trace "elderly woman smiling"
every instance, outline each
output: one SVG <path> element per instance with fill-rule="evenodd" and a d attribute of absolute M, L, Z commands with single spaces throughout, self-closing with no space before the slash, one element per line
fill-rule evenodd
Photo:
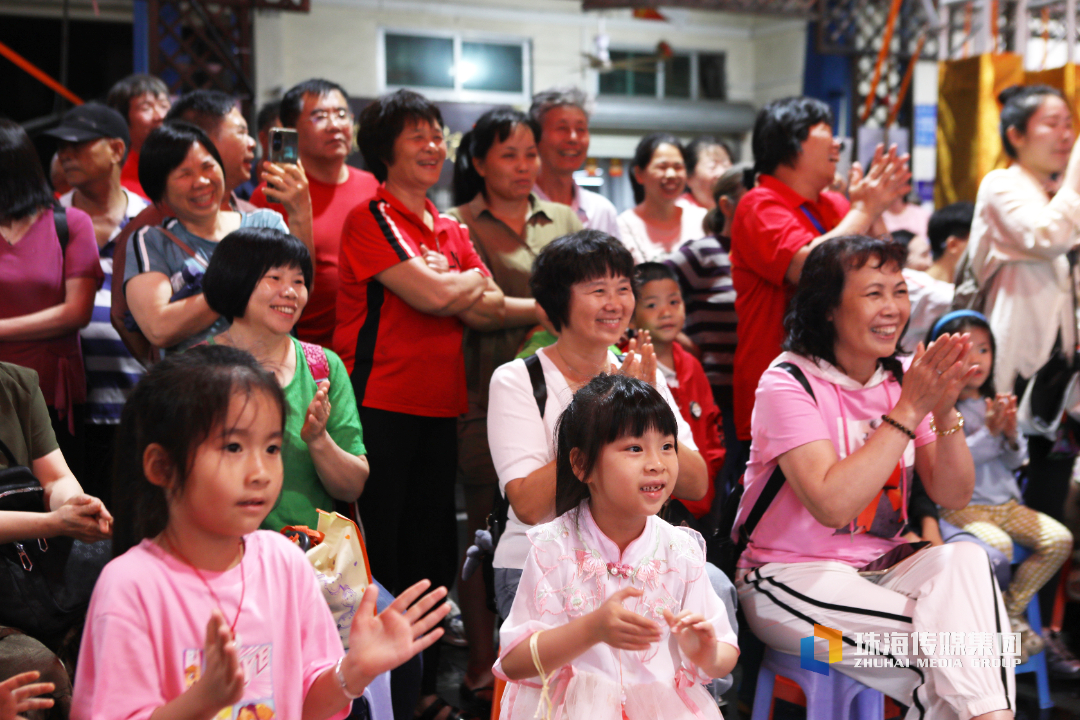
<path fill-rule="evenodd" d="M 936 633 L 1010 633 L 1007 616 L 988 558 L 980 547 L 964 542 L 927 548 L 906 544 L 902 538 L 911 476 L 917 470 L 932 500 L 952 510 L 967 504 L 974 486 L 974 465 L 954 406 L 961 388 L 975 371 L 967 362 L 971 344 L 967 335 L 943 335 L 924 350 L 921 344 L 906 369 L 897 356 L 897 345 L 911 310 L 902 270 L 906 251 L 899 243 L 850 235 L 825 242 L 810 252 L 786 321 L 786 350 L 763 375 L 757 390 L 750 456 L 736 527 L 747 544 L 736 576 L 741 604 L 751 629 L 771 648 L 799 655 L 801 638 L 813 635 L 815 623 L 839 630 L 849 648 L 859 633 L 937 637 Z M 870 651 L 900 661 L 892 667 L 856 668 L 857 653 L 846 653 L 833 667 L 910 707 L 907 717 L 1011 718 L 1014 705 L 1013 673 L 999 653 L 996 667 L 974 667 L 969 658 L 958 667 L 918 668 L 916 658 L 949 657 L 953 649 L 893 643 Z"/>

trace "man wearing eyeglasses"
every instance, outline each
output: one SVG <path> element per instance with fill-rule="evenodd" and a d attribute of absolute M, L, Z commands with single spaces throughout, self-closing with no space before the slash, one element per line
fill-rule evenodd
<path fill-rule="evenodd" d="M 346 216 L 354 207 L 373 198 L 379 184 L 372 174 L 346 165 L 346 159 L 352 149 L 354 136 L 353 117 L 348 105 L 345 91 L 340 85 L 324 79 L 308 79 L 287 90 L 281 102 L 280 119 L 284 127 L 297 129 L 300 162 L 307 178 L 313 214 L 313 230 L 315 253 L 314 287 L 304 312 L 296 327 L 300 340 L 331 347 L 335 325 L 335 307 L 339 284 L 338 260 L 341 237 Z M 257 206 L 271 208 L 284 213 L 284 208 L 266 198 L 264 181 L 252 194 L 251 202 Z"/>

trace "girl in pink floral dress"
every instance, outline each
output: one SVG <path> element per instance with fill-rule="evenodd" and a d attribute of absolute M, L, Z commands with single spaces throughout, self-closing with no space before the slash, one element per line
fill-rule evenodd
<path fill-rule="evenodd" d="M 540 708 L 541 716 L 570 720 L 701 720 L 721 718 L 715 702 L 702 684 L 731 672 L 739 653 L 724 607 L 705 575 L 704 541 L 696 531 L 674 527 L 655 516 L 669 497 L 678 471 L 675 417 L 661 395 L 648 383 L 619 375 L 600 375 L 578 391 L 558 422 L 556 470 L 556 520 L 530 529 L 531 548 L 510 615 L 501 629 L 501 655 L 493 671 L 509 683 L 502 702 L 502 717 L 508 720 L 531 720 Z"/>

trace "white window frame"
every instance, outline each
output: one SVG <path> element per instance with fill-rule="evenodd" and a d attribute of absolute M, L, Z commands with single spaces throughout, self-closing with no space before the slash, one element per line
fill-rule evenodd
<path fill-rule="evenodd" d="M 394 27 L 380 27 L 377 36 L 377 72 L 380 94 L 405 88 L 419 92 L 429 99 L 437 101 L 468 102 L 500 104 L 529 104 L 532 96 L 532 58 L 531 39 L 526 37 L 465 31 L 460 32 Z M 454 88 L 440 88 L 391 84 L 387 83 L 386 49 L 386 34 L 453 39 L 453 60 L 455 69 L 462 59 L 462 43 L 473 42 L 520 46 L 522 50 L 522 93 L 464 89 L 459 76 L 455 73 Z"/>
<path fill-rule="evenodd" d="M 699 57 L 703 54 L 728 54 L 727 49 L 693 49 L 676 51 L 675 56 L 690 56 L 690 84 L 691 94 L 689 98 L 673 98 L 665 97 L 666 62 L 657 60 L 657 95 L 653 97 L 636 95 L 610 94 L 603 94 L 600 90 L 600 82 L 601 74 L 599 70 L 594 71 L 592 94 L 600 100 L 629 99 L 647 100 L 652 99 L 668 101 L 695 102 L 728 102 L 728 99 L 720 100 L 713 98 L 700 98 L 700 82 Z M 610 52 L 627 52 L 634 53 L 655 54 L 657 47 L 623 46 L 610 47 Z"/>

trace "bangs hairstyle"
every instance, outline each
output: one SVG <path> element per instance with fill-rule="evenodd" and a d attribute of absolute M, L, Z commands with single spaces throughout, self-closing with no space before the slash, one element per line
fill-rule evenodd
<path fill-rule="evenodd" d="M 32 141 L 20 125 L 7 118 L 0 118 L 0 221 L 5 223 L 26 218 L 41 209 L 51 207 L 54 202 L 54 197 Z"/>
<path fill-rule="evenodd" d="M 237 98 L 222 91 L 201 89 L 190 92 L 182 96 L 173 103 L 163 122 L 171 122 L 182 121 L 196 125 L 208 134 L 216 133 L 224 119 L 233 109 L 237 108 Z"/>
<path fill-rule="evenodd" d="M 284 429 L 285 407 L 283 392 L 273 375 L 262 368 L 249 353 L 230 347 L 205 344 L 168 357 L 153 366 L 139 382 L 124 406 L 116 440 L 113 471 L 114 518 L 113 555 L 117 557 L 144 539 L 155 537 L 165 529 L 168 521 L 169 494 L 181 494 L 200 444 L 230 429 L 225 427 L 232 398 L 238 394 L 250 400 L 256 393 L 266 393 L 279 408 L 281 422 Z M 143 470 L 144 453 L 151 444 L 161 445 L 171 466 L 173 485 L 171 492 L 149 482 Z"/>
<path fill-rule="evenodd" d="M 202 283 L 204 296 L 210 308 L 230 321 L 243 317 L 252 294 L 263 276 L 273 268 L 294 268 L 302 271 L 305 284 L 310 294 L 313 280 L 313 266 L 309 252 L 302 242 L 294 236 L 272 228 L 246 227 L 230 233 L 220 241 L 205 272 Z"/>
<path fill-rule="evenodd" d="M 424 96 L 409 90 L 401 89 L 391 94 L 383 95 L 365 107 L 360 113 L 357 143 L 369 171 L 373 173 L 379 182 L 386 182 L 389 165 L 393 164 L 393 146 L 408 124 L 428 123 L 442 128 L 444 124 L 439 108 Z"/>
<path fill-rule="evenodd" d="M 484 180 L 475 168 L 475 159 L 485 160 L 496 142 L 505 142 L 518 126 L 525 126 L 531 131 L 535 142 L 539 141 L 540 132 L 538 123 L 529 116 L 508 106 L 493 108 L 479 118 L 473 128 L 463 136 L 456 157 L 453 174 L 453 202 L 455 206 L 463 205 L 473 200 L 478 193 L 487 193 Z"/>
<path fill-rule="evenodd" d="M 998 96 L 998 101 L 1001 106 L 999 130 L 1003 148 L 1011 158 L 1017 159 L 1017 151 L 1007 136 L 1008 129 L 1015 127 L 1022 135 L 1026 135 L 1028 122 L 1048 95 L 1064 99 L 1062 91 L 1047 85 L 1013 85 L 1003 90 Z"/>
<path fill-rule="evenodd" d="M 631 280 L 635 263 L 628 250 L 615 238 L 599 230 L 586 229 L 560 237 L 543 248 L 534 261 L 529 286 L 533 296 L 549 318 L 556 330 L 561 330 L 569 317 L 571 289 L 575 283 L 610 277 L 624 277 Z"/>
<path fill-rule="evenodd" d="M 574 508 L 590 496 L 588 485 L 575 473 L 571 456 L 573 449 L 578 451 L 581 477 L 587 479 L 593 472 L 605 446 L 625 437 L 639 437 L 652 430 L 675 438 L 677 447 L 678 426 L 671 408 L 658 391 L 646 382 L 619 374 L 600 374 L 577 392 L 558 420 L 556 428 L 556 515 L 561 515 Z"/>
<path fill-rule="evenodd" d="M 974 328 L 985 330 L 989 338 L 992 357 L 990 372 L 987 379 L 979 389 L 979 393 L 982 397 L 993 398 L 997 395 L 993 378 L 996 362 L 996 342 L 992 331 L 984 315 L 976 311 L 964 309 L 950 312 L 939 318 L 929 330 L 925 339 L 926 346 L 942 335 L 947 334 L 965 333 Z"/>
<path fill-rule="evenodd" d="M 348 104 L 348 95 L 342 86 L 326 79 L 312 78 L 299 83 L 289 89 L 281 99 L 278 114 L 280 120 L 283 127 L 295 129 L 302 111 L 305 95 L 311 95 L 320 98 L 337 90 Z M 260 123 L 259 130 L 264 129 Z"/>
<path fill-rule="evenodd" d="M 755 161 L 754 169 L 756 173 L 772 174 L 779 165 L 793 165 L 802 151 L 802 144 L 808 137 L 810 128 L 823 122 L 833 126 L 833 117 L 829 106 L 817 99 L 806 97 L 789 97 L 770 103 L 760 110 L 755 120 L 752 137 L 752 151 Z"/>
<path fill-rule="evenodd" d="M 832 239 L 819 245 L 810 252 L 803 269 L 798 286 L 784 321 L 786 336 L 782 349 L 813 359 L 818 359 L 837 365 L 834 350 L 836 335 L 834 323 L 825 319 L 840 306 L 848 272 L 855 271 L 869 264 L 873 267 L 895 267 L 898 273 L 905 265 L 907 254 L 906 247 L 889 239 L 857 235 L 850 235 Z M 897 351 L 879 361 L 901 382 L 902 368 L 898 358 L 899 346 L 897 342 Z"/>
<path fill-rule="evenodd" d="M 139 180 L 148 198 L 155 204 L 160 203 L 164 198 L 168 175 L 183 163 L 192 147 L 197 143 L 203 146 L 218 164 L 224 176 L 224 166 L 220 155 L 214 144 L 203 130 L 197 126 L 186 122 L 175 121 L 170 123 L 166 123 L 151 131 L 143 145 L 139 159 Z"/>
<path fill-rule="evenodd" d="M 664 144 L 673 145 L 678 151 L 686 165 L 686 152 L 681 142 L 673 135 L 666 133 L 653 133 L 643 137 L 637 146 L 632 163 L 633 168 L 643 171 L 650 163 L 657 149 Z M 633 171 L 629 175 L 636 204 L 643 203 L 645 197 L 644 187 L 635 179 Z"/>
<path fill-rule="evenodd" d="M 640 300 L 641 294 L 645 285 L 651 282 L 663 280 L 670 280 L 679 285 L 678 277 L 673 269 L 664 263 L 654 262 L 643 262 L 634 267 L 632 282 L 635 300 Z"/>
<path fill-rule="evenodd" d="M 127 123 L 129 118 L 131 102 L 145 94 L 150 94 L 156 97 L 169 97 L 169 90 L 165 83 L 157 77 L 149 74 L 132 74 L 115 83 L 108 92 L 105 103 L 121 114 Z"/>

